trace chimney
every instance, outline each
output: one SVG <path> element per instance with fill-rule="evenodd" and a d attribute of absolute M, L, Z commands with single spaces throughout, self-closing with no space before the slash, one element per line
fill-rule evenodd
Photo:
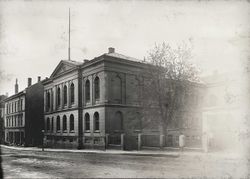
<path fill-rule="evenodd" d="M 85 64 L 86 63 L 90 61 L 86 59 L 85 59 L 83 60 Z"/>
<path fill-rule="evenodd" d="M 38 76 L 38 81 L 36 82 L 40 82 L 41 80 L 41 76 Z"/>
<path fill-rule="evenodd" d="M 115 48 L 111 47 L 108 48 L 108 53 L 115 53 Z"/>
<path fill-rule="evenodd" d="M 5 95 L 6 95 L 7 98 L 8 96 L 8 92 L 7 91 Z"/>
<path fill-rule="evenodd" d="M 18 79 L 16 79 L 15 90 L 15 94 L 19 93 L 18 92 Z"/>
<path fill-rule="evenodd" d="M 28 78 L 28 87 L 32 85 L 32 78 Z"/>

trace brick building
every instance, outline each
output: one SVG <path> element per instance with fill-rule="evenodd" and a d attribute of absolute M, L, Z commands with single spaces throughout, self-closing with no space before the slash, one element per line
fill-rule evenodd
<path fill-rule="evenodd" d="M 18 93 L 18 85 L 16 79 L 15 90 L 15 94 L 7 98 L 3 101 L 5 105 L 4 123 L 5 135 L 5 142 L 14 145 L 37 146 L 42 144 L 42 140 L 43 118 L 43 86 L 39 76 L 36 84 L 32 85 L 32 79 L 28 77 L 28 87 L 24 90 Z"/>
<path fill-rule="evenodd" d="M 48 147 L 69 148 L 106 148 L 137 149 L 139 145 L 150 145 L 155 142 L 146 136 L 151 135 L 156 138 L 158 144 L 160 145 L 159 125 L 147 128 L 142 128 L 143 122 L 141 119 L 139 94 L 142 89 L 140 81 L 140 72 L 145 64 L 136 59 L 116 53 L 114 48 L 109 48 L 109 52 L 90 60 L 85 60 L 82 62 L 78 62 L 70 60 L 62 60 L 55 69 L 51 76 L 44 84 L 44 98 L 45 142 Z M 190 135 L 192 136 L 197 135 L 201 138 L 199 129 L 197 133 Z M 200 114 L 197 114 L 196 120 L 200 119 Z M 175 127 L 175 131 L 179 130 Z"/>

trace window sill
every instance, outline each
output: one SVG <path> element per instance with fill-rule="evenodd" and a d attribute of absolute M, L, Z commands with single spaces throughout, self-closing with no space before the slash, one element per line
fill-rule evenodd
<path fill-rule="evenodd" d="M 75 131 L 73 130 L 71 130 L 70 133 L 75 133 Z"/>
<path fill-rule="evenodd" d="M 85 133 L 90 133 L 90 130 L 86 130 Z"/>
<path fill-rule="evenodd" d="M 100 133 L 100 130 L 95 130 L 94 133 Z"/>
<path fill-rule="evenodd" d="M 67 133 L 67 130 L 63 130 L 63 133 Z"/>

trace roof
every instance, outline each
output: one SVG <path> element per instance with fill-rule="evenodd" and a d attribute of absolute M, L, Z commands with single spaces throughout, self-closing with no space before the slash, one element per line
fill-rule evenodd
<path fill-rule="evenodd" d="M 21 91 L 20 92 L 9 97 L 3 100 L 3 102 L 5 102 L 15 98 L 24 94 L 25 94 L 25 90 Z"/>
<path fill-rule="evenodd" d="M 62 60 L 62 62 L 74 65 L 78 66 L 83 64 L 83 62 L 76 61 L 70 60 Z"/>
<path fill-rule="evenodd" d="M 106 53 L 103 55 L 113 57 L 121 59 L 130 60 L 131 61 L 140 62 L 140 60 L 132 57 L 126 56 L 122 54 L 116 53 Z"/>

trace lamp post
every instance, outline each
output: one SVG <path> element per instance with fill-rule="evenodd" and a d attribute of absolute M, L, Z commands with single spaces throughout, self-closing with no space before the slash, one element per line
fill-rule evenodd
<path fill-rule="evenodd" d="M 44 130 L 42 130 L 42 151 L 44 151 Z"/>

